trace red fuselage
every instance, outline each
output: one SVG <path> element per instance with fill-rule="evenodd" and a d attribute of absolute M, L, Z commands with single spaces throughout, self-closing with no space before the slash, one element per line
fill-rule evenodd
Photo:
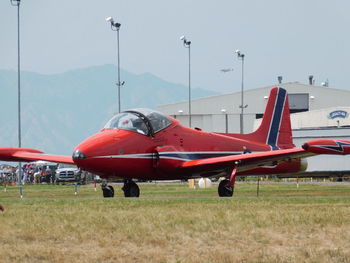
<path fill-rule="evenodd" d="M 84 154 L 84 158 L 73 158 L 75 163 L 82 169 L 99 175 L 104 178 L 110 178 L 114 177 L 136 179 L 157 180 L 184 179 L 194 177 L 211 176 L 230 172 L 223 170 L 214 170 L 199 174 L 181 171 L 177 169 L 182 162 L 192 160 L 223 156 L 237 154 L 241 154 L 245 145 L 251 152 L 271 151 L 270 145 L 227 136 L 220 134 L 203 132 L 203 131 L 181 126 L 176 119 L 169 118 L 171 125 L 150 136 L 132 131 L 121 129 L 104 129 L 95 135 L 87 139 L 75 148 L 74 150 Z M 294 173 L 300 171 L 301 167 L 300 161 L 294 161 L 295 162 L 282 163 L 274 167 L 254 169 L 247 171 L 239 171 L 239 175 Z"/>

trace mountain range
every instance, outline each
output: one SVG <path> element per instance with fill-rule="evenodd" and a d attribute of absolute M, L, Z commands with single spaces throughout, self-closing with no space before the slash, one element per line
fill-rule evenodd
<path fill-rule="evenodd" d="M 116 66 L 110 65 L 104 65 L 68 71 L 63 73 L 47 75 L 25 71 L 21 72 L 21 120 L 22 147 L 27 147 L 39 149 L 48 153 L 65 154 L 70 154 L 75 146 L 84 139 L 100 130 L 104 125 L 117 111 L 117 105 Z M 186 100 L 188 95 L 188 89 L 185 85 L 168 82 L 150 73 L 135 74 L 121 69 L 121 79 L 126 83 L 121 88 L 121 106 L 122 110 L 133 108 L 149 108 L 156 109 L 157 105 Z M 18 119 L 17 72 L 10 70 L 0 70 L 1 109 L 0 120 L 0 127 L 1 131 L 0 142 L 0 147 L 18 147 Z M 192 90 L 193 98 L 215 95 L 215 92 L 198 88 Z"/>

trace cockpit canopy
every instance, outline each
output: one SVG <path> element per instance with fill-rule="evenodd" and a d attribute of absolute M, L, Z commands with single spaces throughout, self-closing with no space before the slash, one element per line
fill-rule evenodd
<path fill-rule="evenodd" d="M 128 130 L 149 136 L 151 136 L 156 133 L 162 130 L 171 125 L 171 121 L 167 117 L 161 113 L 153 110 L 145 109 L 137 109 L 133 110 L 129 110 L 116 115 L 111 119 L 110 119 L 104 127 L 104 129 L 119 129 Z"/>

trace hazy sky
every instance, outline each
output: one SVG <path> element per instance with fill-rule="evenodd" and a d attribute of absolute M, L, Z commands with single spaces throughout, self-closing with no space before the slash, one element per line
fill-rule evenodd
<path fill-rule="evenodd" d="M 122 68 L 134 73 L 150 72 L 166 80 L 187 85 L 187 52 L 179 38 L 182 34 L 192 41 L 192 86 L 223 92 L 236 91 L 240 89 L 241 69 L 234 50 L 239 49 L 245 54 L 245 72 L 246 88 L 256 88 L 277 83 L 277 75 L 282 75 L 285 81 L 298 81 L 307 83 L 308 75 L 313 74 L 318 85 L 328 79 L 331 87 L 349 90 L 350 33 L 350 1 L 344 0 L 244 0 L 240 1 L 228 0 L 178 0 L 174 1 L 164 0 L 106 0 L 100 1 L 84 0 L 22 0 L 21 13 L 22 69 L 47 74 L 61 72 L 77 68 L 106 64 L 116 64 L 116 35 L 105 20 L 106 16 L 112 16 L 122 24 L 120 32 Z M 16 69 L 17 57 L 16 8 L 10 5 L 10 0 L 0 2 L 0 69 Z M 234 68 L 234 72 L 222 73 L 222 68 Z"/>

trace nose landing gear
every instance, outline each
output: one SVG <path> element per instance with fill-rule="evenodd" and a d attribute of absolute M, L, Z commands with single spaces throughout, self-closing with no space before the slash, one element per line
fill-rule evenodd
<path fill-rule="evenodd" d="M 103 193 L 103 197 L 106 198 L 113 198 L 114 196 L 114 188 L 110 185 L 107 184 L 107 181 L 103 181 L 101 185 L 101 186 Z"/>

